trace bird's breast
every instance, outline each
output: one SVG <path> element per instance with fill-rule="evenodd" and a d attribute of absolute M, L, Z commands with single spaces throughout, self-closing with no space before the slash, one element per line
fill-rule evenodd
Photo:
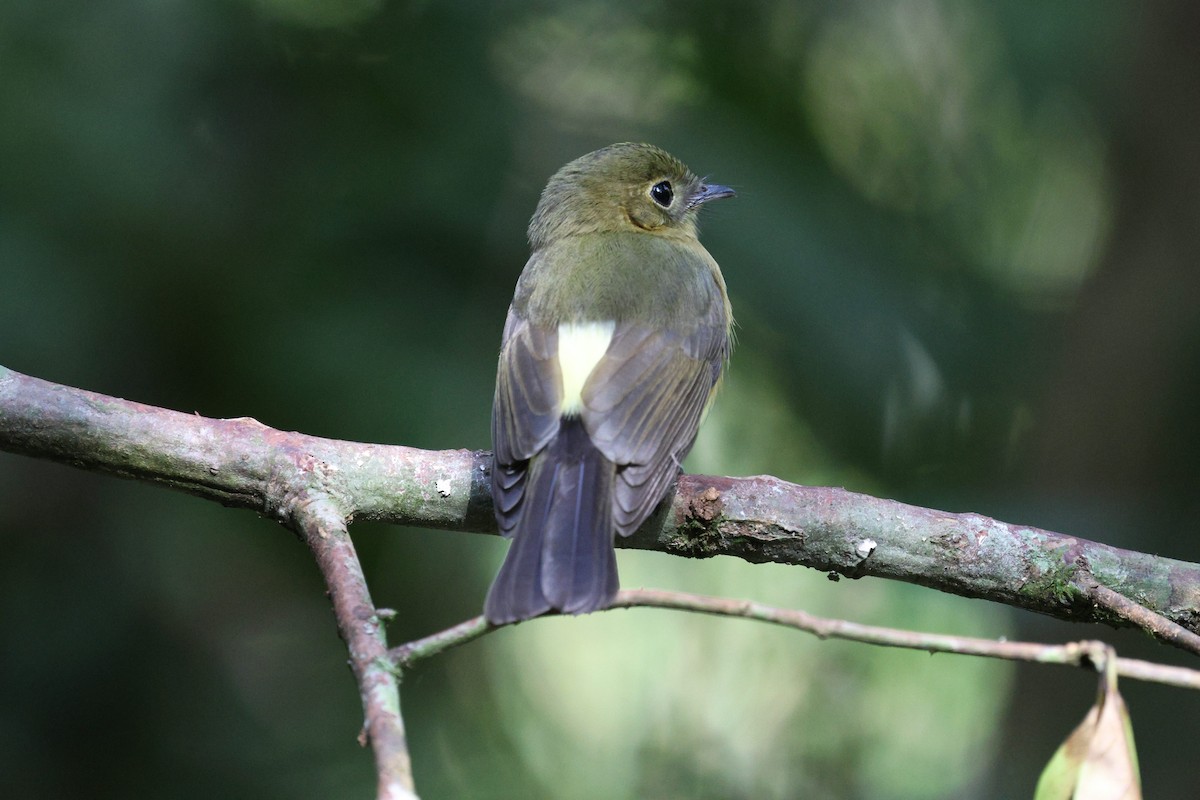
<path fill-rule="evenodd" d="M 696 240 L 680 241 L 644 233 L 636 234 L 598 234 L 565 238 L 533 254 L 518 284 L 513 307 L 522 318 L 552 328 L 562 323 L 585 324 L 607 320 L 647 323 L 688 331 L 698 318 L 704 317 L 715 302 L 724 303 L 724 290 L 715 262 Z"/>

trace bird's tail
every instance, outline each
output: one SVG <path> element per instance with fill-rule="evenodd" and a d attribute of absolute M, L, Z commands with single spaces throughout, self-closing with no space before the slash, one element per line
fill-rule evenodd
<path fill-rule="evenodd" d="M 563 419 L 557 437 L 529 463 L 518 516 L 513 527 L 512 544 L 485 601 L 485 614 L 490 623 L 499 624 L 527 619 L 554 609 L 569 614 L 587 613 L 610 605 L 619 587 L 613 542 L 614 530 L 612 507 L 616 466 L 595 448 L 579 418 Z"/>

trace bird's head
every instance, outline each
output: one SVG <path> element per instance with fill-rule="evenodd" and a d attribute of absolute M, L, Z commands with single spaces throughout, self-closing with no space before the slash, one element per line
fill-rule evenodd
<path fill-rule="evenodd" d="M 565 165 L 548 182 L 529 226 L 529 239 L 535 251 L 562 237 L 593 233 L 639 231 L 671 237 L 696 237 L 695 219 L 699 206 L 710 200 L 733 196 L 733 189 L 708 183 L 694 174 L 679 160 L 652 144 L 620 143 L 589 153 Z"/>

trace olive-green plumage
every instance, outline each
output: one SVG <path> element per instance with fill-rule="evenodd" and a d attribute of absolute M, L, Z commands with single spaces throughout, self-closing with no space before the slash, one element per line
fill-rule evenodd
<path fill-rule="evenodd" d="M 633 533 L 666 495 L 691 445 L 729 353 L 732 319 L 721 270 L 697 239 L 695 219 L 700 204 L 734 194 L 730 188 L 704 183 L 674 157 L 651 145 L 625 143 L 603 148 L 569 163 L 550 179 L 528 229 L 532 253 L 519 280 L 504 329 L 494 403 L 492 492 L 501 533 L 514 540 L 484 604 L 486 617 L 495 624 L 522 620 L 553 610 L 577 615 L 608 606 L 619 589 L 613 539 Z"/>

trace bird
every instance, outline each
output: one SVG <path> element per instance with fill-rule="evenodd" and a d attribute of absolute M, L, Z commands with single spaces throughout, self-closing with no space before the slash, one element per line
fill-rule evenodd
<path fill-rule="evenodd" d="M 632 535 L 670 492 L 720 382 L 732 345 L 733 318 L 724 279 L 716 261 L 698 240 L 697 215 L 704 203 L 734 196 L 734 189 L 699 178 L 683 163 L 655 145 L 628 142 L 610 145 L 570 161 L 549 179 L 528 227 L 531 254 L 519 277 L 503 330 L 492 413 L 491 492 L 499 531 L 512 542 L 486 597 L 484 615 L 492 626 L 521 621 L 551 612 L 576 616 L 610 606 L 619 589 L 614 537 Z"/>

